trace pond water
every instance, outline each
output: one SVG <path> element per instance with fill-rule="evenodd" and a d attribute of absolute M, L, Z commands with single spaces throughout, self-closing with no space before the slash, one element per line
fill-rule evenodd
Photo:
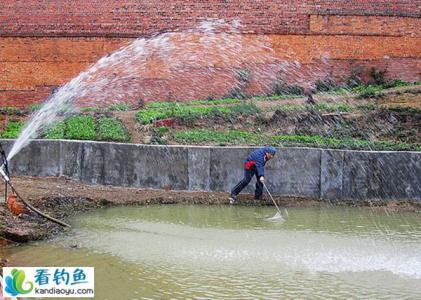
<path fill-rule="evenodd" d="M 307 208 L 289 208 L 285 223 L 269 222 L 265 219 L 274 215 L 274 207 L 243 207 L 172 205 L 149 206 L 109 208 L 78 216 L 72 220 L 73 227 L 71 232 L 50 240 L 2 251 L 15 266 L 95 266 L 95 299 L 183 299 L 187 298 L 206 299 L 234 298 L 239 299 L 258 298 L 262 299 L 297 298 L 326 299 L 331 298 L 421 299 L 421 213 L 392 213 L 364 208 L 329 207 Z"/>

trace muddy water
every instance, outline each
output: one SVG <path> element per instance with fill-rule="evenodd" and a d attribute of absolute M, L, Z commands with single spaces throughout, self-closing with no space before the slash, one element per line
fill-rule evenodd
<path fill-rule="evenodd" d="M 359 208 L 297 208 L 288 210 L 289 215 L 283 223 L 267 222 L 266 218 L 274 215 L 274 209 L 269 207 L 171 206 L 155 206 L 111 208 L 80 216 L 72 220 L 73 228 L 71 233 L 46 242 L 38 242 L 27 246 L 11 249 L 6 253 L 13 265 L 28 266 L 95 266 L 95 291 L 97 299 L 146 299 L 190 298 L 209 299 L 232 298 L 240 299 L 261 298 L 269 299 L 290 298 L 343 298 L 410 299 L 421 298 L 421 215 L 417 213 L 388 213 Z"/>

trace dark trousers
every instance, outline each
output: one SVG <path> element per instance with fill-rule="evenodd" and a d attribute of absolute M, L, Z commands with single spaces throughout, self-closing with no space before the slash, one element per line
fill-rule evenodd
<path fill-rule="evenodd" d="M 249 169 L 251 170 L 244 169 L 244 177 L 233 189 L 232 188 L 231 195 L 236 196 L 249 184 L 253 176 L 256 176 L 257 182 L 256 180 L 255 191 L 255 199 L 260 199 L 262 196 L 263 190 L 263 186 L 262 182 L 260 182 L 257 172 L 257 168 L 254 166 Z"/>

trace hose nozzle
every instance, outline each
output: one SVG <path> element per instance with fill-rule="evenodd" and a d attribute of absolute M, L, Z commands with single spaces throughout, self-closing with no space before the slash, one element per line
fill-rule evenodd
<path fill-rule="evenodd" d="M 9 182 L 10 180 L 9 176 L 6 173 L 5 169 L 6 167 L 4 163 L 3 163 L 0 168 L 0 175 L 3 177 L 6 182 Z"/>

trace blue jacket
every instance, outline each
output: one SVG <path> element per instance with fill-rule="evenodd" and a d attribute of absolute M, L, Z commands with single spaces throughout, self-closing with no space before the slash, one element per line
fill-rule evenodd
<path fill-rule="evenodd" d="M 265 172 L 264 167 L 266 162 L 265 155 L 266 153 L 270 153 L 275 154 L 276 150 L 273 146 L 269 146 L 267 147 L 257 149 L 250 154 L 246 159 L 246 163 L 252 161 L 256 162 L 257 174 L 259 177 L 264 175 Z"/>

